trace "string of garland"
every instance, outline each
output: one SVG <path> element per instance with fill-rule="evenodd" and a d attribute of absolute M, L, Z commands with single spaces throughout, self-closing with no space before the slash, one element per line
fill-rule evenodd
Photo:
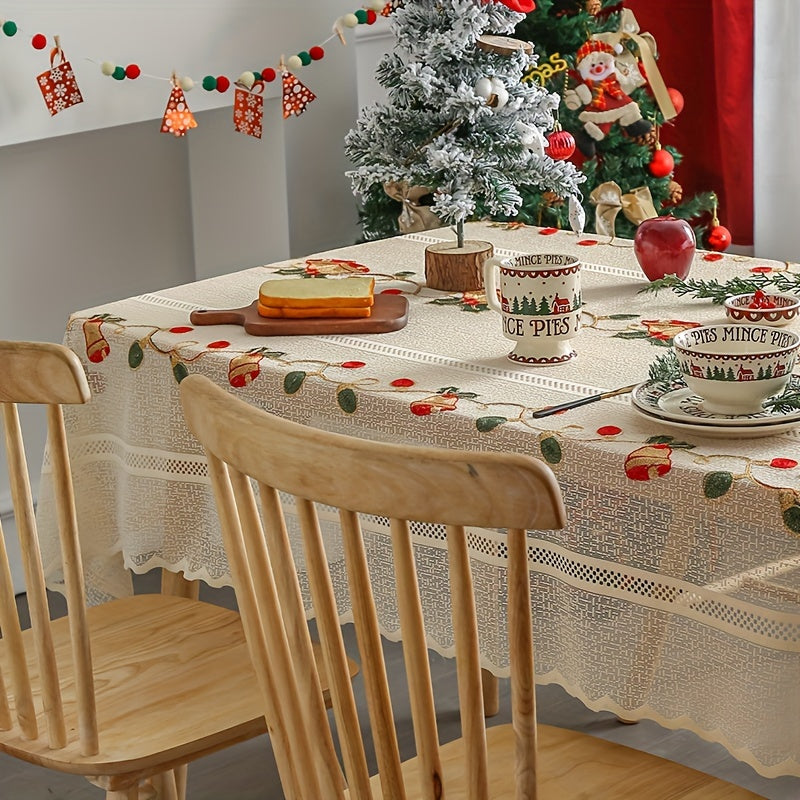
<path fill-rule="evenodd" d="M 274 81 L 279 74 L 298 70 L 322 59 L 325 55 L 324 45 L 337 37 L 345 45 L 344 28 L 354 28 L 362 24 L 374 24 L 379 14 L 386 16 L 391 12 L 392 3 L 385 0 L 366 0 L 364 6 L 351 13 L 347 13 L 337 18 L 332 27 L 333 33 L 323 41 L 280 60 L 275 66 L 245 70 L 233 81 L 226 75 L 207 75 L 202 78 L 201 85 L 204 90 L 224 93 L 233 85 L 249 89 L 260 82 L 268 83 Z M 176 76 L 166 77 L 144 73 L 139 64 L 133 63 L 123 66 L 108 60 L 98 61 L 87 57 L 87 60 L 100 65 L 101 73 L 118 81 L 133 80 L 143 77 L 170 82 L 185 92 L 195 87 L 195 80 L 188 76 Z M 71 100 L 56 106 L 47 102 L 51 115 L 82 101 L 70 67 L 62 52 L 59 37 L 55 35 L 50 56 L 51 64 L 56 70 L 61 65 L 63 72 L 69 73 Z M 23 32 L 14 20 L 0 20 L 0 29 L 6 37 L 12 38 Z M 44 50 L 49 44 L 48 37 L 40 31 L 30 36 L 30 45 L 37 50 Z M 56 57 L 62 60 L 62 65 L 54 63 Z"/>

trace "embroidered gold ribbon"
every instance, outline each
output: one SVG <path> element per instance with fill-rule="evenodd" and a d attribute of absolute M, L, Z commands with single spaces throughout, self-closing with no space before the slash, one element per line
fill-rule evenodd
<path fill-rule="evenodd" d="M 647 186 L 641 186 L 624 195 L 621 189 L 613 180 L 599 185 L 590 193 L 590 201 L 596 206 L 595 223 L 595 230 L 598 235 L 615 237 L 615 221 L 620 210 L 630 222 L 637 226 L 646 219 L 658 216 L 654 206 L 650 191 Z"/>
<path fill-rule="evenodd" d="M 664 81 L 657 66 L 657 47 L 654 37 L 648 33 L 640 33 L 640 26 L 633 12 L 627 8 L 621 10 L 619 30 L 597 34 L 593 38 L 606 42 L 613 47 L 618 44 L 623 46 L 621 53 L 615 58 L 621 73 L 626 71 L 626 60 L 635 62 L 627 65 L 629 70 L 638 72 L 638 67 L 635 63 L 636 57 L 624 46 L 625 41 L 630 39 L 635 43 L 654 97 L 665 120 L 673 119 L 677 114 Z"/>
<path fill-rule="evenodd" d="M 420 205 L 419 201 L 422 197 L 431 193 L 429 188 L 421 186 L 409 186 L 405 181 L 384 182 L 383 189 L 389 197 L 402 203 L 402 209 L 398 219 L 399 229 L 401 233 L 417 232 L 442 227 L 442 221 L 426 206 Z"/>

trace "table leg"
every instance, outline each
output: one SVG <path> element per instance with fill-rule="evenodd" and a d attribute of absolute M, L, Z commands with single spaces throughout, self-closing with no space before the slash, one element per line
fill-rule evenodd
<path fill-rule="evenodd" d="M 161 593 L 196 600 L 199 598 L 199 589 L 200 585 L 199 581 L 186 579 L 183 573 L 174 573 L 162 568 Z"/>
<path fill-rule="evenodd" d="M 484 717 L 490 717 L 496 715 L 499 711 L 499 679 L 492 673 L 485 669 L 481 669 L 481 678 L 483 695 Z"/>

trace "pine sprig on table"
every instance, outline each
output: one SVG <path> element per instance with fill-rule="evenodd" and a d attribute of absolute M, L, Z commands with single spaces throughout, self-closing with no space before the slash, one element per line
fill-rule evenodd
<path fill-rule="evenodd" d="M 657 357 L 653 363 L 649 366 L 648 375 L 650 381 L 660 384 L 670 384 L 681 379 L 681 371 L 674 351 L 671 350 L 665 354 Z"/>
<path fill-rule="evenodd" d="M 662 289 L 669 289 L 679 295 L 690 295 L 702 299 L 710 299 L 713 304 L 721 305 L 729 296 L 752 293 L 759 289 L 774 288 L 781 292 L 793 293 L 800 291 L 800 274 L 780 272 L 767 274 L 754 274 L 745 278 L 735 277 L 722 284 L 715 279 L 707 280 L 697 280 L 693 279 L 683 280 L 674 275 L 655 280 L 640 290 L 640 293 L 652 292 L 656 293 Z"/>

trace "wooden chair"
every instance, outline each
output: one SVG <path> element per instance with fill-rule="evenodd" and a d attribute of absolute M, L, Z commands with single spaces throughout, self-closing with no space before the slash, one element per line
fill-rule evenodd
<path fill-rule="evenodd" d="M 154 785 L 165 799 L 184 797 L 187 762 L 265 732 L 259 685 L 249 657 L 240 619 L 237 612 L 195 600 L 163 594 L 143 594 L 86 608 L 79 539 L 61 405 L 89 402 L 90 391 L 78 356 L 60 344 L 0 342 L 0 400 L 16 525 L 22 550 L 31 629 L 22 630 L 17 613 L 5 541 L 0 530 L 0 751 L 54 770 L 81 775 L 106 790 L 108 800 L 134 800 L 142 783 L 142 797 L 151 796 Z M 49 611 L 17 403 L 46 405 L 49 443 L 59 523 L 68 615 L 51 621 Z"/>
<path fill-rule="evenodd" d="M 279 762 L 286 797 L 301 800 L 345 798 L 470 798 L 546 798 L 731 800 L 756 796 L 685 767 L 610 742 L 558 728 L 536 724 L 531 605 L 526 529 L 558 529 L 564 525 L 564 511 L 557 482 L 548 467 L 530 456 L 415 447 L 366 441 L 289 422 L 244 403 L 200 375 L 184 378 L 179 389 L 188 426 L 206 449 L 225 541 L 250 650 L 263 690 L 263 706 Z M 465 526 L 507 528 L 512 724 L 484 727 L 477 626 Z M 445 524 L 462 737 L 440 746 L 408 520 Z M 398 604 L 417 755 L 402 762 L 358 513 L 386 516 L 390 521 Z M 329 571 L 318 520 L 317 503 L 337 507 L 378 773 L 370 778 Z M 333 752 L 333 733 L 323 739 L 316 725 L 323 704 L 318 691 L 308 689 L 314 675 L 305 666 L 310 645 L 296 571 L 291 568 L 291 549 L 279 493 L 293 496 L 300 521 L 307 575 L 330 683 L 337 734 L 347 780 L 344 788 Z"/>

